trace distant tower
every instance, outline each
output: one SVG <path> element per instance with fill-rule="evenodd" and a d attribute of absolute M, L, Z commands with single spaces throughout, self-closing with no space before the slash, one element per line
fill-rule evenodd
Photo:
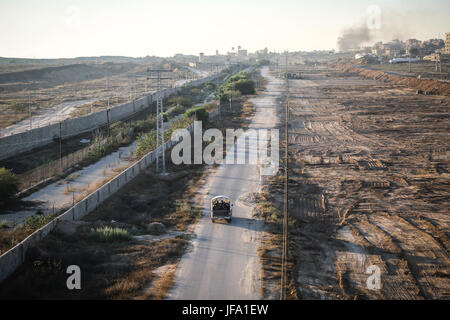
<path fill-rule="evenodd" d="M 220 55 L 219 54 L 219 50 L 216 49 L 216 56 Z"/>
<path fill-rule="evenodd" d="M 444 54 L 449 55 L 450 55 L 450 32 L 448 32 L 447 34 L 446 32 L 446 37 L 444 50 Z"/>
<path fill-rule="evenodd" d="M 199 62 L 203 62 L 204 58 L 204 53 L 199 53 Z"/>

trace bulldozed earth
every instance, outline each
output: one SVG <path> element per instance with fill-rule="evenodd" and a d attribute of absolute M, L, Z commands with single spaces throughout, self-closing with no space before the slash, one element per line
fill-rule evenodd
<path fill-rule="evenodd" d="M 295 220 L 291 229 L 290 243 L 291 257 L 295 262 L 293 273 L 299 299 L 450 299 L 449 221 L 449 160 L 450 150 L 449 127 L 449 97 L 441 95 L 418 95 L 414 89 L 394 83 L 369 80 L 335 69 L 312 72 L 304 75 L 302 80 L 290 80 L 291 109 L 289 123 L 289 145 L 290 173 L 289 186 L 290 214 Z M 273 183 L 270 189 L 275 199 L 282 199 L 282 183 Z"/>

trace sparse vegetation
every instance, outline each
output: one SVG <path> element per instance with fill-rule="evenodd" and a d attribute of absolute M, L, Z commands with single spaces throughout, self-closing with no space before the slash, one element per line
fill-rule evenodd
<path fill-rule="evenodd" d="M 15 195 L 19 190 L 19 181 L 16 175 L 9 169 L 2 167 L 0 170 L 0 205 L 10 202 L 15 199 Z"/>
<path fill-rule="evenodd" d="M 0 229 L 5 229 L 9 228 L 9 225 L 7 221 L 6 220 L 2 220 L 1 222 L 0 220 Z"/>
<path fill-rule="evenodd" d="M 229 101 L 230 97 L 238 97 L 244 95 L 255 94 L 255 83 L 249 79 L 250 75 L 246 72 L 241 71 L 235 75 L 229 78 L 227 82 L 221 86 L 220 91 L 220 98 L 221 102 L 225 102 Z"/>
<path fill-rule="evenodd" d="M 56 217 L 52 214 L 47 215 L 41 214 L 37 214 L 37 216 L 31 216 L 25 219 L 24 223 L 19 227 L 29 231 L 34 231 L 44 226 Z"/>
<path fill-rule="evenodd" d="M 107 226 L 101 227 L 95 229 L 91 229 L 91 233 L 89 235 L 89 239 L 94 241 L 107 242 L 116 242 L 131 241 L 132 237 L 129 232 L 125 229 L 117 227 L 112 227 Z"/>
<path fill-rule="evenodd" d="M 192 108 L 186 111 L 184 115 L 185 118 L 193 118 L 198 121 L 207 122 L 209 118 L 209 113 L 204 106 L 200 106 L 198 107 Z"/>
<path fill-rule="evenodd" d="M 191 99 L 188 97 L 181 95 L 176 95 L 178 96 L 171 97 L 168 101 L 169 105 L 180 105 L 184 108 L 188 108 L 192 107 L 193 103 Z"/>

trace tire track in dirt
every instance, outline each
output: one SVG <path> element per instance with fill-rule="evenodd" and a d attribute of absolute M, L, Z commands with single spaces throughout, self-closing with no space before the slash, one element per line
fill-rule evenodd
<path fill-rule="evenodd" d="M 419 235 L 417 235 L 417 228 L 410 224 L 399 220 L 388 215 L 386 216 L 372 215 L 370 220 L 389 235 L 400 250 L 402 257 L 408 262 L 408 266 L 411 271 L 420 290 L 420 296 L 428 299 L 441 298 L 447 294 L 438 291 L 441 276 L 436 278 L 438 272 L 442 272 L 447 269 L 447 265 L 442 265 L 436 259 L 441 253 L 442 247 L 431 237 L 426 241 Z M 437 272 L 433 275 L 429 274 L 431 269 Z"/>

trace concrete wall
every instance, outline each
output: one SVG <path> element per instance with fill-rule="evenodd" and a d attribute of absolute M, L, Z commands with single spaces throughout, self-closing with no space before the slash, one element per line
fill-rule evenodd
<path fill-rule="evenodd" d="M 156 159 L 157 151 L 154 150 L 148 153 L 137 162 L 128 168 L 120 174 L 98 189 L 87 196 L 65 212 L 40 229 L 39 229 L 7 252 L 0 256 L 0 283 L 12 274 L 25 260 L 27 249 L 32 245 L 36 244 L 55 228 L 58 222 L 62 220 L 78 220 L 94 210 L 102 203 L 110 197 L 149 166 Z M 178 141 L 169 140 L 164 146 L 166 150 L 171 149 Z M 210 113 L 211 118 L 217 116 L 219 111 L 216 110 Z M 194 127 L 192 123 L 187 129 L 192 132 Z"/>
<path fill-rule="evenodd" d="M 59 124 L 57 123 L 8 136 L 0 138 L 0 160 L 5 159 L 47 144 L 51 143 L 54 138 L 58 138 L 60 133 Z M 102 110 L 85 116 L 65 120 L 61 122 L 61 133 L 63 138 L 68 138 L 79 134 L 85 132 L 91 131 L 107 124 L 107 110 Z M 156 99 L 158 93 L 153 93 L 131 102 L 124 103 L 109 109 L 109 118 L 111 123 L 125 119 L 134 113 L 150 107 L 152 102 Z M 187 84 L 189 86 L 198 86 L 210 81 L 218 78 L 221 74 L 218 74 L 208 77 L 192 81 Z M 165 89 L 161 92 L 164 98 L 168 97 L 181 89 L 181 87 Z"/>

